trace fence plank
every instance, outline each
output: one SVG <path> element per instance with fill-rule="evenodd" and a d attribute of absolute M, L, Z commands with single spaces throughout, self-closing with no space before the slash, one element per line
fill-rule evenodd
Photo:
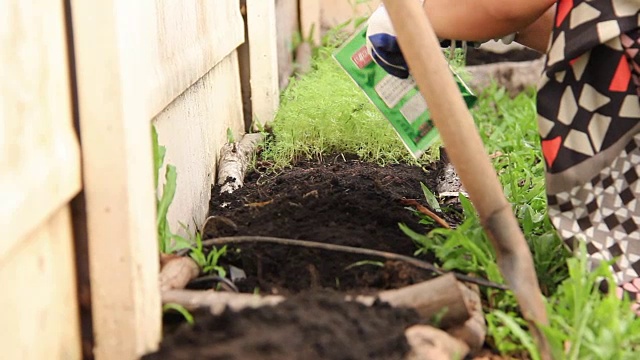
<path fill-rule="evenodd" d="M 155 116 L 179 95 L 198 80 L 244 41 L 244 25 L 238 1 L 194 1 L 172 0 L 155 0 L 155 6 L 145 17 L 151 21 L 151 37 L 146 46 L 150 56 L 148 65 L 154 69 L 151 92 L 150 117 Z"/>
<path fill-rule="evenodd" d="M 321 35 L 321 0 L 299 0 L 300 18 L 300 26 L 302 33 L 303 39 L 311 39 L 316 46 L 320 45 Z"/>
<path fill-rule="evenodd" d="M 0 2 L 0 63 L 2 67 L 0 75 L 0 145 L 0 164 L 3 174 L 0 178 L 0 226 L 2 237 L 0 241 L 0 259 L 26 235 L 36 228 L 78 192 L 80 188 L 79 151 L 72 124 L 70 102 L 64 16 L 61 2 L 40 3 L 34 0 Z"/>
<path fill-rule="evenodd" d="M 246 0 L 250 67 L 250 77 L 252 110 L 254 119 L 262 125 L 272 121 L 279 104 L 278 63 L 278 57 L 275 4 L 275 0 Z"/>
<path fill-rule="evenodd" d="M 59 360 L 81 359 L 81 352 L 72 242 L 70 210 L 67 206 L 58 211 L 50 218 L 39 224 L 39 228 L 22 239 L 19 247 L 14 248 L 0 264 L 0 284 L 2 284 L 2 294 L 0 298 L 0 318 L 2 322 L 0 329 L 0 346 L 3 359 L 38 360 L 44 359 Z"/>
<path fill-rule="evenodd" d="M 336 0 L 322 0 L 321 17 L 322 31 L 324 32 L 346 21 L 368 16 L 383 2 L 380 0 L 372 0 L 358 3 L 354 1 Z M 353 31 L 354 28 L 353 23 L 343 29 L 350 32 Z"/>
<path fill-rule="evenodd" d="M 278 57 L 279 79 L 279 85 L 280 89 L 284 89 L 289 84 L 289 80 L 294 70 L 293 47 L 293 38 L 299 30 L 299 23 L 298 2 L 293 0 L 276 0 L 276 15 L 277 37 Z"/>
<path fill-rule="evenodd" d="M 155 11 L 154 4 L 148 1 L 105 0 L 96 2 L 72 0 L 78 88 L 88 234 L 93 320 L 96 345 L 94 351 L 96 359 L 133 359 L 156 348 L 161 334 L 161 307 L 159 295 L 158 273 L 159 269 L 155 222 L 155 199 L 149 109 L 149 84 L 152 79 L 149 46 Z"/>
<path fill-rule="evenodd" d="M 0 347 L 3 359 L 81 359 L 81 347 L 70 217 L 66 204 L 80 189 L 80 162 L 78 145 L 72 125 L 67 49 L 65 38 L 65 21 L 62 2 L 41 2 L 33 0 L 0 2 L 0 102 L 0 166 L 2 173 L 0 180 L 0 279 L 3 288 L 0 297 Z"/>
<path fill-rule="evenodd" d="M 154 119 L 159 135 L 159 141 L 167 150 L 165 162 L 177 166 L 177 187 L 175 197 L 168 214 L 172 231 L 184 235 L 193 234 L 195 230 L 194 225 L 201 228 L 207 213 L 211 196 L 211 188 L 216 178 L 216 169 L 219 150 L 227 141 L 227 129 L 231 130 L 238 141 L 244 132 L 237 53 L 234 51 L 219 63 L 201 79 L 183 93 Z M 188 234 L 181 228 L 179 221 L 189 228 Z M 161 179 L 165 178 L 162 172 Z"/>

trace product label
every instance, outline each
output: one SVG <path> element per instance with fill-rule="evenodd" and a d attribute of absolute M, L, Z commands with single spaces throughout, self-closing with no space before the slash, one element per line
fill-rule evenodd
<path fill-rule="evenodd" d="M 333 54 L 334 58 L 352 79 L 363 91 L 369 99 L 388 120 L 409 151 L 417 159 L 440 137 L 430 118 L 428 105 L 419 91 L 415 81 L 411 76 L 407 79 L 401 79 L 388 74 L 385 70 L 375 63 L 366 49 L 366 23 Z M 475 96 L 458 75 L 450 68 L 461 93 L 468 107 L 474 106 L 476 100 Z"/>

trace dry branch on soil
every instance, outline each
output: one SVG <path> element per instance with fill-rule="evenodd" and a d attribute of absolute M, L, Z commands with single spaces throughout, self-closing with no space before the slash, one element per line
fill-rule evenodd
<path fill-rule="evenodd" d="M 483 344 L 486 331 L 465 331 L 470 323 L 477 324 L 476 313 L 480 307 L 480 300 L 478 294 L 458 282 L 451 273 L 434 279 L 398 289 L 383 291 L 374 296 L 345 296 L 345 301 L 355 301 L 367 306 L 371 306 L 380 300 L 394 307 L 414 309 L 420 318 L 420 322 L 438 319 L 440 328 L 447 329 L 449 333 L 429 326 L 420 325 L 409 328 L 405 334 L 412 349 L 406 359 L 422 359 L 426 358 L 451 359 L 466 355 L 470 349 L 476 350 L 478 344 Z M 250 307 L 273 306 L 286 300 L 285 296 L 273 295 L 264 295 L 192 290 L 179 290 L 175 289 L 162 292 L 162 302 L 181 305 L 190 310 L 208 308 L 212 314 L 219 315 L 227 308 L 237 311 Z M 481 340 L 472 336 L 482 335 Z M 461 339 L 455 339 L 459 334 Z M 483 321 L 481 310 L 480 317 Z"/>
<path fill-rule="evenodd" d="M 405 360 L 438 359 L 446 360 L 461 359 L 465 357 L 469 351 L 469 347 L 463 342 L 453 337 L 446 332 L 430 326 L 424 325 L 416 325 L 409 328 L 405 332 L 405 336 L 411 348 L 410 353 L 405 358 Z"/>
<path fill-rule="evenodd" d="M 199 275 L 200 271 L 198 264 L 196 264 L 194 260 L 189 257 L 172 257 L 163 264 L 160 274 L 160 288 L 162 292 L 174 289 L 184 289 L 188 283 Z"/>
<path fill-rule="evenodd" d="M 317 242 L 312 241 L 288 239 L 274 237 L 260 236 L 236 236 L 234 237 L 219 237 L 202 241 L 202 245 L 206 247 L 220 245 L 239 243 L 271 243 L 288 246 L 294 246 L 318 249 L 370 256 L 379 257 L 389 260 L 394 260 L 401 261 L 417 268 L 433 272 L 437 274 L 442 275 L 449 273 L 438 268 L 432 264 L 412 257 L 393 253 L 369 249 Z M 505 285 L 496 283 L 488 280 L 457 273 L 451 272 L 458 280 L 478 285 L 504 290 L 508 289 Z M 183 254 L 179 250 L 178 254 Z"/>
<path fill-rule="evenodd" d="M 464 291 L 465 286 L 456 280 L 454 274 L 448 274 L 427 281 L 393 290 L 382 291 L 376 296 L 357 296 L 355 300 L 369 306 L 378 299 L 395 307 L 413 308 L 419 314 L 421 319 L 429 321 L 440 315 L 439 326 L 446 329 L 465 323 L 471 316 L 472 305 L 475 299 L 466 297 L 470 294 Z"/>
<path fill-rule="evenodd" d="M 428 216 L 441 226 L 448 229 L 450 228 L 450 225 L 443 219 L 427 208 L 419 203 L 419 202 L 413 199 L 401 199 L 401 203 L 405 205 L 414 206 L 416 210 L 425 215 Z"/>
<path fill-rule="evenodd" d="M 220 192 L 226 192 L 230 193 L 241 187 L 242 187 L 245 173 L 254 152 L 256 148 L 263 138 L 262 134 L 256 133 L 245 134 L 240 142 L 228 143 L 223 146 L 220 153 L 220 163 L 218 171 L 218 179 L 217 183 L 221 186 Z"/>
<path fill-rule="evenodd" d="M 383 291 L 374 296 L 369 295 L 355 296 L 345 296 L 345 301 L 355 301 L 370 307 L 378 301 L 385 302 L 394 307 L 410 308 L 415 310 L 419 315 L 421 320 L 432 321 L 438 317 L 440 327 L 447 329 L 459 327 L 471 318 L 474 304 L 479 301 L 477 295 L 470 291 L 464 291 L 465 286 L 458 282 L 451 273 L 443 276 L 416 284 L 393 290 Z M 209 308 L 213 314 L 220 314 L 227 306 L 236 311 L 248 307 L 255 307 L 269 305 L 275 305 L 285 300 L 285 297 L 277 295 L 261 295 L 209 291 L 187 290 L 175 289 L 163 292 L 161 300 L 165 303 L 177 303 L 188 309 L 201 308 Z"/>
<path fill-rule="evenodd" d="M 462 291 L 465 292 L 465 299 L 471 300 L 467 304 L 471 312 L 471 316 L 464 324 L 455 326 L 446 330 L 447 332 L 454 337 L 463 341 L 468 345 L 472 354 L 479 352 L 484 344 L 487 333 L 487 328 L 482 309 L 478 286 L 474 286 L 471 288 L 464 286 L 463 287 Z"/>

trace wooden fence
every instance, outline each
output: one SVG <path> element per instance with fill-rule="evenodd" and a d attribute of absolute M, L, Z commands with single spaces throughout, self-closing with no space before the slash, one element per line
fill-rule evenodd
<path fill-rule="evenodd" d="M 291 38 L 296 31 L 306 32 L 311 23 L 326 24 L 341 21 L 364 9 L 360 4 L 356 9 L 344 1 L 272 0 L 187 1 L 181 0 L 69 0 L 54 2 L 22 1 L 0 1 L 0 167 L 0 216 L 2 235 L 0 242 L 0 359 L 134 359 L 157 348 L 161 334 L 161 306 L 158 288 L 158 253 L 150 125 L 157 126 L 161 143 L 167 147 L 166 161 L 178 167 L 178 190 L 169 215 L 173 222 L 199 223 L 206 214 L 219 149 L 226 141 L 227 128 L 240 137 L 254 120 L 265 123 L 274 118 L 280 91 L 291 74 L 292 55 Z"/>

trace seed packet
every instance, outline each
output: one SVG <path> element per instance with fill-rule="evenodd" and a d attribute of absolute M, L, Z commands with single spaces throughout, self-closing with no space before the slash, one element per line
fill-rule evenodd
<path fill-rule="evenodd" d="M 381 67 L 375 63 L 366 48 L 366 36 L 367 24 L 360 28 L 333 54 L 334 58 L 350 77 L 363 91 L 370 100 L 391 124 L 400 138 L 414 158 L 418 159 L 440 136 L 431 119 L 427 103 L 421 94 L 414 79 L 410 76 L 406 79 L 400 79 L 389 74 Z M 451 71 L 467 106 L 472 107 L 475 103 L 477 98 L 450 65 Z"/>

